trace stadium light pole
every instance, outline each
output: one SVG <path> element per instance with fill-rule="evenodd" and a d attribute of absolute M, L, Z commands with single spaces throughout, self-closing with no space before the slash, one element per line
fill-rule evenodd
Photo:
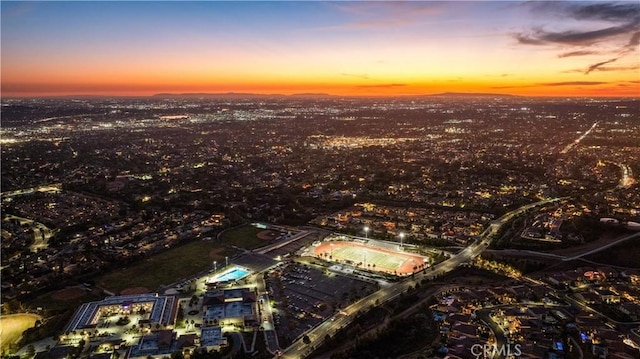
<path fill-rule="evenodd" d="M 363 229 L 365 233 L 365 238 L 369 239 L 368 238 L 368 231 L 371 229 L 367 226 L 366 225 Z"/>
<path fill-rule="evenodd" d="M 403 240 L 405 236 L 405 234 L 406 233 L 402 232 L 399 234 L 400 240 L 400 248 L 404 247 L 403 246 Z"/>

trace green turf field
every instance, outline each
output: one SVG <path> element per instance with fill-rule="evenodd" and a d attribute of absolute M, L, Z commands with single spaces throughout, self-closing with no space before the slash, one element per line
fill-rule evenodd
<path fill-rule="evenodd" d="M 25 314 L 14 314 L 0 317 L 0 342 L 3 350 L 7 348 L 19 338 L 26 329 L 33 327 L 34 323 L 41 318 L 37 315 L 24 313 Z"/>
<path fill-rule="evenodd" d="M 232 245 L 246 249 L 254 249 L 268 244 L 268 242 L 257 237 L 257 233 L 264 231 L 264 229 L 260 229 L 250 225 L 243 225 L 243 226 L 232 228 L 223 232 L 221 235 L 222 243 L 226 245 Z"/>
<path fill-rule="evenodd" d="M 186 278 L 199 272 L 212 267 L 214 259 L 223 264 L 225 256 L 231 256 L 233 250 L 227 249 L 215 241 L 203 241 L 197 240 L 179 246 L 145 259 L 140 262 L 129 267 L 117 270 L 98 278 L 97 283 L 104 288 L 117 293 L 127 288 L 143 287 L 155 292 L 161 285 L 167 285 L 181 279 Z"/>
<path fill-rule="evenodd" d="M 76 298 L 66 299 L 56 297 L 54 292 L 47 293 L 26 302 L 32 308 L 42 307 L 51 312 L 63 312 L 67 310 L 74 310 L 83 303 L 90 301 L 99 300 L 103 298 L 104 296 L 100 290 L 94 290 Z"/>
<path fill-rule="evenodd" d="M 334 249 L 332 253 L 334 260 L 349 260 L 356 264 L 364 261 L 365 264 L 375 264 L 375 268 L 378 270 L 394 271 L 407 259 L 402 256 L 397 256 L 389 253 L 377 251 L 378 250 L 363 247 L 351 246 L 341 246 Z"/>

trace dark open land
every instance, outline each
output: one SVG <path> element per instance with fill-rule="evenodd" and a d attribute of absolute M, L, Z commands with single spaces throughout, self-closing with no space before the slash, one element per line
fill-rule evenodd
<path fill-rule="evenodd" d="M 212 267 L 214 260 L 221 261 L 233 252 L 212 241 L 192 241 L 192 242 L 179 246 L 146 259 L 132 266 L 115 271 L 101 277 L 97 280 L 97 284 L 113 292 L 119 292 L 127 288 L 140 287 L 146 288 L 150 291 L 156 291 L 160 286 L 170 284 Z"/>
<path fill-rule="evenodd" d="M 78 287 L 76 287 L 62 289 L 54 292 L 46 293 L 25 303 L 32 309 L 40 308 L 44 308 L 51 314 L 64 312 L 68 310 L 75 310 L 77 307 L 86 302 L 102 299 L 104 295 L 101 290 L 95 289 L 87 289 L 85 290 Z"/>
<path fill-rule="evenodd" d="M 600 263 L 624 267 L 635 268 L 640 268 L 640 238 L 636 238 L 622 243 L 599 252 L 585 257 L 585 259 Z"/>
<path fill-rule="evenodd" d="M 249 225 L 245 225 L 230 229 L 221 234 L 221 239 L 225 245 L 231 245 L 247 249 L 256 249 L 269 243 L 269 239 L 261 238 L 265 235 L 258 236 L 265 230 Z"/>

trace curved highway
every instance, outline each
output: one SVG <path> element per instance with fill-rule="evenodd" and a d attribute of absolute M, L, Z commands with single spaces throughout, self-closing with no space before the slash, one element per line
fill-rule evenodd
<path fill-rule="evenodd" d="M 322 344 L 327 336 L 331 336 L 352 321 L 359 312 L 393 299 L 405 292 L 421 280 L 425 278 L 429 279 L 446 273 L 456 268 L 461 264 L 474 258 L 485 250 L 498 232 L 501 227 L 515 217 L 535 207 L 554 202 L 567 197 L 544 200 L 523 206 L 504 215 L 491 223 L 481 235 L 481 239 L 476 241 L 447 260 L 433 266 L 420 279 L 411 277 L 381 289 L 374 293 L 347 307 L 310 330 L 306 334 L 312 342 L 305 344 L 301 337 L 279 354 L 276 358 L 296 359 L 303 358 L 311 354 L 316 348 Z"/>

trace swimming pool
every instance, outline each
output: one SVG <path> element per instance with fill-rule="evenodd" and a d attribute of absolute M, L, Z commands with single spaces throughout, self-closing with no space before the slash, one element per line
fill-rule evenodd
<path fill-rule="evenodd" d="M 249 270 L 242 267 L 235 266 L 228 269 L 223 272 L 216 275 L 211 278 L 209 282 L 215 283 L 216 282 L 220 282 L 235 281 L 243 278 L 249 274 Z"/>
<path fill-rule="evenodd" d="M 434 311 L 433 314 L 434 320 L 437 321 L 444 321 L 446 319 L 447 315 L 445 313 Z"/>

